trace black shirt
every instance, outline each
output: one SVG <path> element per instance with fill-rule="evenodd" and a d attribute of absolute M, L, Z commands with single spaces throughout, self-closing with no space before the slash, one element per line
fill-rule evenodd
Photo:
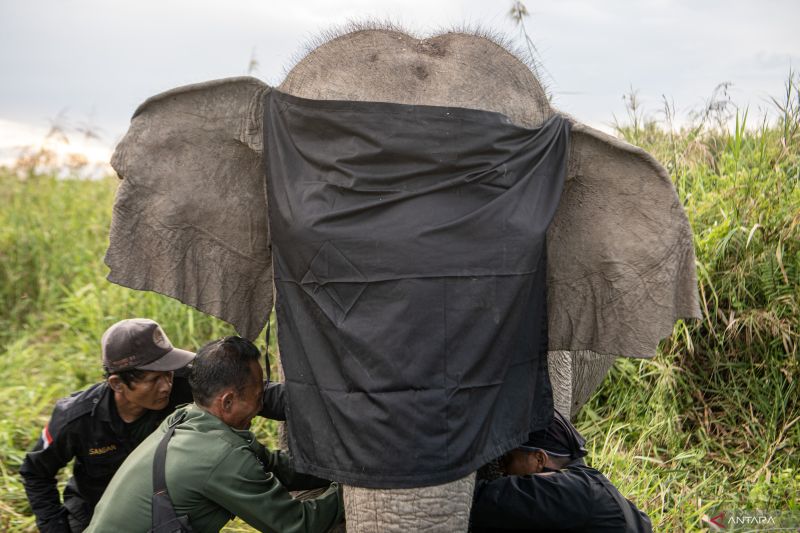
<path fill-rule="evenodd" d="M 79 504 L 85 503 L 92 510 L 116 471 L 130 452 L 178 405 L 193 401 L 187 379 L 175 376 L 169 404 L 161 411 L 149 411 L 131 424 L 126 424 L 117 413 L 112 391 L 106 382 L 101 382 L 57 402 L 51 417 L 34 447 L 26 456 L 20 470 L 27 495 L 41 531 L 69 531 L 57 488 L 56 473 L 74 458 L 73 475 L 69 480 L 64 495 L 65 504 L 70 505 L 69 500 L 77 498 Z"/>
<path fill-rule="evenodd" d="M 563 469 L 548 475 L 509 476 L 491 480 L 477 480 L 471 518 L 473 533 L 512 531 L 530 531 L 591 532 L 598 533 L 641 532 L 650 533 L 652 529 L 649 518 L 631 502 L 623 498 L 607 478 L 600 472 L 581 463 L 572 463 Z"/>

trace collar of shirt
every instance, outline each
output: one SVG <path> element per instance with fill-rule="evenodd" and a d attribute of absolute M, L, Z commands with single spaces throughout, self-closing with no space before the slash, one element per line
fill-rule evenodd
<path fill-rule="evenodd" d="M 92 412 L 92 416 L 98 420 L 109 424 L 115 434 L 119 437 L 124 437 L 124 432 L 125 425 L 116 408 L 113 391 L 107 383 L 102 383 L 102 390 L 97 398 L 95 398 L 95 405 Z"/>

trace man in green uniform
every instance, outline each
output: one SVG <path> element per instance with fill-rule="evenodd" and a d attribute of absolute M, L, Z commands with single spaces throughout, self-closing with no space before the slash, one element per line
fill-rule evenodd
<path fill-rule="evenodd" d="M 341 520 L 343 508 L 339 486 L 333 482 L 319 498 L 302 501 L 293 499 L 288 491 L 318 487 L 321 480 L 295 474 L 285 454 L 267 451 L 248 430 L 252 419 L 261 409 L 263 393 L 263 373 L 259 363 L 259 351 L 248 341 L 234 336 L 208 343 L 198 352 L 190 380 L 195 403 L 177 410 L 127 458 L 114 477 L 97 506 L 88 532 L 123 531 L 144 532 L 152 528 L 153 466 L 155 451 L 171 424 L 175 429 L 166 449 L 165 478 L 169 498 L 177 515 L 187 517 L 192 530 L 198 532 L 217 532 L 235 515 L 254 527 L 271 532 L 325 532 Z"/>

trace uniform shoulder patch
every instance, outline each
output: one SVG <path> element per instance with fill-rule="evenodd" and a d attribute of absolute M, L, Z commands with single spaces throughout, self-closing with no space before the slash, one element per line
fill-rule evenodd
<path fill-rule="evenodd" d="M 49 431 L 49 422 L 43 429 L 41 435 L 41 439 L 43 444 L 41 449 L 47 449 L 51 443 L 52 443 L 53 439 Z"/>
<path fill-rule="evenodd" d="M 50 419 L 42 431 L 42 441 L 45 448 L 52 442 L 65 427 L 77 419 L 92 412 L 95 406 L 104 393 L 107 386 L 105 382 L 101 382 L 83 391 L 77 392 L 68 397 L 62 398 L 57 401 Z"/>

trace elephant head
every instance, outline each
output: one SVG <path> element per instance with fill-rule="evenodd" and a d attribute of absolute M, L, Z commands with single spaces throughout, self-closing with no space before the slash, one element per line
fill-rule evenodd
<path fill-rule="evenodd" d="M 274 177 L 266 170 L 280 168 L 284 160 L 269 146 L 274 114 L 293 101 L 381 102 L 393 106 L 435 106 L 458 113 L 482 112 L 484 119 L 536 132 L 559 120 L 568 127 L 563 190 L 546 233 L 547 340 L 555 408 L 573 415 L 600 382 L 616 356 L 652 357 L 660 340 L 671 333 L 675 319 L 699 316 L 691 230 L 667 172 L 646 152 L 575 121 L 554 109 L 531 69 L 500 44 L 484 36 L 452 32 L 421 40 L 393 28 L 356 28 L 320 44 L 299 61 L 276 90 L 251 77 L 218 80 L 174 89 L 148 99 L 135 112 L 128 132 L 117 148 L 111 163 L 123 180 L 118 190 L 106 262 L 110 268 L 109 280 L 134 289 L 157 291 L 232 323 L 243 336 L 253 338 L 263 329 L 273 305 L 273 263 L 268 202 Z M 431 480 L 394 484 L 356 483 L 344 491 L 350 530 L 419 530 L 424 522 L 447 532 L 466 528 L 473 476 L 460 479 Z M 371 425 L 387 423 L 367 416 L 363 424 L 363 439 L 370 439 Z M 283 363 L 294 355 L 281 344 Z M 387 112 L 385 122 L 390 129 L 396 116 Z M 302 411 L 301 398 L 289 398 Z M 375 517 L 385 517 L 386 523 L 375 523 Z"/>

